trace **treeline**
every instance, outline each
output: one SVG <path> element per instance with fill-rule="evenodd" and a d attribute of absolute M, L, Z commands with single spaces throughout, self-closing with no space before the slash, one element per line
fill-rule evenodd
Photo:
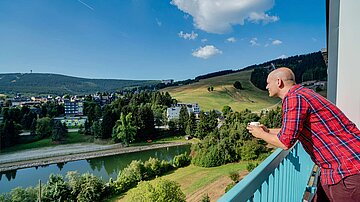
<path fill-rule="evenodd" d="M 295 75 L 296 83 L 300 83 L 306 81 L 315 80 L 319 80 L 323 81 L 327 80 L 327 68 L 324 60 L 322 56 L 321 52 L 309 53 L 311 54 L 293 56 L 285 59 L 280 59 L 274 60 L 258 65 L 253 65 L 246 68 L 244 70 L 254 69 L 254 71 L 252 72 L 250 80 L 255 86 L 265 91 L 267 76 L 272 69 L 272 63 L 276 67 L 288 67 L 292 69 Z"/>
<path fill-rule="evenodd" d="M 250 134 L 246 128 L 248 123 L 254 121 L 259 121 L 269 128 L 280 127 L 281 125 L 281 109 L 279 108 L 265 112 L 263 112 L 259 115 L 247 110 L 239 112 L 232 112 L 230 107 L 224 107 L 225 123 L 220 127 L 210 127 L 205 136 L 200 136 L 201 142 L 192 146 L 192 163 L 199 166 L 206 167 L 210 167 L 219 166 L 227 163 L 236 162 L 240 160 L 255 160 L 257 159 L 262 160 L 266 158 L 270 151 L 266 146 L 264 141 L 256 139 Z"/>
<path fill-rule="evenodd" d="M 175 156 L 172 161 L 161 161 L 155 158 L 151 158 L 144 162 L 136 160 L 132 161 L 128 166 L 121 170 L 115 180 L 111 179 L 106 183 L 100 178 L 93 175 L 94 174 L 86 173 L 81 175 L 76 172 L 68 172 L 65 178 L 60 175 L 50 175 L 48 182 L 41 186 L 24 188 L 18 187 L 14 189 L 9 193 L 1 194 L 0 197 L 0 201 L 7 202 L 27 201 L 32 202 L 39 201 L 39 196 L 41 196 L 41 201 L 47 202 L 58 201 L 76 201 L 87 202 L 102 201 L 116 194 L 120 194 L 134 187 L 139 183 L 139 187 L 130 193 L 130 201 L 137 201 L 141 195 L 134 193 L 139 193 L 139 191 L 143 194 L 147 192 L 151 194 L 151 198 L 156 198 L 156 201 L 168 201 L 168 199 L 174 199 L 171 201 L 185 201 L 185 196 L 177 183 L 165 180 L 157 182 L 154 186 L 156 189 L 150 190 L 143 189 L 144 183 L 139 182 L 153 179 L 175 169 L 189 165 L 190 161 L 186 153 Z M 146 184 L 148 187 L 153 185 Z"/>
<path fill-rule="evenodd" d="M 94 92 L 115 92 L 120 91 L 126 89 L 138 88 L 147 86 L 146 88 L 154 87 L 161 81 L 151 80 L 131 80 L 109 79 L 90 79 L 74 77 L 56 74 L 34 73 L 27 73 L 23 74 L 19 73 L 11 73 L 9 74 L 0 74 L 1 78 L 0 83 L 0 93 L 11 94 L 19 93 L 24 94 L 37 94 L 35 95 L 44 94 L 46 95 L 51 94 L 55 95 L 72 94 L 90 94 Z"/>
<path fill-rule="evenodd" d="M 116 142 L 122 142 L 125 144 L 135 141 L 143 141 L 155 139 L 159 135 L 155 129 L 155 126 L 161 126 L 167 124 L 166 109 L 176 102 L 167 92 L 163 93 L 150 91 L 145 91 L 138 93 L 128 93 L 117 99 L 110 104 L 102 107 L 97 103 L 93 101 L 84 102 L 84 113 L 88 118 L 82 131 L 88 135 L 93 135 L 95 138 L 106 139 L 112 138 Z"/>
<path fill-rule="evenodd" d="M 159 83 L 155 88 L 160 89 L 167 87 L 174 86 L 186 85 L 191 84 L 197 82 L 202 79 L 206 79 L 219 76 L 230 74 L 242 71 L 250 70 L 254 70 L 251 76 L 251 82 L 256 86 L 261 89 L 265 90 L 266 77 L 272 68 L 272 64 L 277 67 L 283 67 L 281 66 L 289 67 L 294 70 L 296 77 L 296 82 L 300 83 L 304 81 L 315 80 L 327 80 L 327 68 L 324 60 L 320 51 L 312 53 L 301 55 L 292 56 L 284 59 L 278 59 L 269 61 L 261 64 L 257 64 L 245 67 L 246 68 L 235 70 L 224 70 L 206 74 L 195 77 L 195 79 L 189 79 L 175 82 L 171 84 L 167 84 Z"/>
<path fill-rule="evenodd" d="M 157 84 L 156 88 L 159 89 L 166 88 L 164 87 L 177 86 L 186 85 L 191 84 L 197 82 L 202 79 L 206 79 L 215 77 L 229 74 L 238 72 L 243 70 L 223 70 L 215 72 L 214 72 L 202 75 L 195 77 L 195 79 L 189 79 L 181 81 L 177 81 L 170 84 L 166 84 L 162 83 Z"/>
<path fill-rule="evenodd" d="M 64 125 L 59 122 L 54 121 L 51 119 L 60 115 L 64 114 L 64 106 L 53 103 L 47 103 L 40 106 L 36 106 L 30 109 L 30 108 L 26 106 L 22 107 L 5 107 L 1 108 L 1 112 L 3 119 L 0 125 L 0 143 L 1 149 L 13 146 L 20 143 L 24 143 L 24 141 L 20 138 L 19 134 L 24 130 L 29 131 L 32 136 L 35 136 L 31 141 L 42 139 L 48 137 L 52 137 L 54 141 L 59 141 L 67 133 L 67 129 Z"/>

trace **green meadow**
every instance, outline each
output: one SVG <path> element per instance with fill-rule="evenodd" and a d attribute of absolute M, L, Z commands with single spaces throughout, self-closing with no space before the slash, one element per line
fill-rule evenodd
<path fill-rule="evenodd" d="M 201 110 L 207 111 L 214 109 L 221 111 L 223 107 L 227 105 L 236 111 L 240 111 L 246 109 L 257 112 L 266 109 L 274 107 L 280 100 L 277 98 L 270 98 L 267 91 L 263 91 L 254 86 L 250 81 L 251 70 L 249 71 L 244 71 L 226 75 L 201 80 L 198 82 L 188 85 L 169 87 L 162 90 L 171 93 L 169 94 L 180 102 L 189 103 L 199 103 Z M 233 87 L 234 81 L 238 81 L 242 84 L 243 90 L 239 90 Z M 207 88 L 211 86 L 215 89 L 209 92 Z"/>

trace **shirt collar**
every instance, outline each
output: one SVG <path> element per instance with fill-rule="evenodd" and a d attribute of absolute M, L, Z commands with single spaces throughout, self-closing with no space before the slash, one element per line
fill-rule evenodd
<path fill-rule="evenodd" d="M 292 86 L 284 97 L 284 98 L 291 94 L 292 93 L 296 92 L 296 91 L 301 88 L 303 87 L 299 84 L 296 84 Z"/>

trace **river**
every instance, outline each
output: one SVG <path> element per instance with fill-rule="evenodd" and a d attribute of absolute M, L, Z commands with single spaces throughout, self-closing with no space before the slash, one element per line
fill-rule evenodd
<path fill-rule="evenodd" d="M 100 157 L 91 159 L 74 161 L 65 163 L 51 164 L 46 166 L 34 167 L 9 171 L 0 173 L 0 194 L 11 191 L 14 187 L 20 186 L 24 188 L 30 186 L 36 186 L 40 180 L 44 183 L 46 183 L 51 173 L 58 174 L 65 176 L 68 171 L 77 171 L 80 173 L 84 173 L 88 172 L 100 177 L 105 181 L 107 181 L 111 178 L 116 179 L 119 172 L 121 170 L 125 167 L 133 160 L 140 160 L 145 161 L 151 157 L 169 161 L 176 155 L 186 152 L 190 153 L 190 145 L 181 145 L 183 146 L 178 146 L 156 149 L 112 156 Z"/>

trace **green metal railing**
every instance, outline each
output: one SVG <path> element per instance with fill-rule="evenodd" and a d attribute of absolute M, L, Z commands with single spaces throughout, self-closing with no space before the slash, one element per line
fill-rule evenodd
<path fill-rule="evenodd" d="M 223 196 L 217 201 L 222 202 L 234 201 L 233 202 L 249 201 L 264 202 L 268 201 L 271 202 L 293 202 L 302 201 L 305 190 L 306 191 L 309 178 L 313 171 L 314 164 L 309 155 L 305 151 L 300 143 L 296 143 L 292 149 L 286 150 L 278 149 L 266 159 L 257 167 Z"/>

